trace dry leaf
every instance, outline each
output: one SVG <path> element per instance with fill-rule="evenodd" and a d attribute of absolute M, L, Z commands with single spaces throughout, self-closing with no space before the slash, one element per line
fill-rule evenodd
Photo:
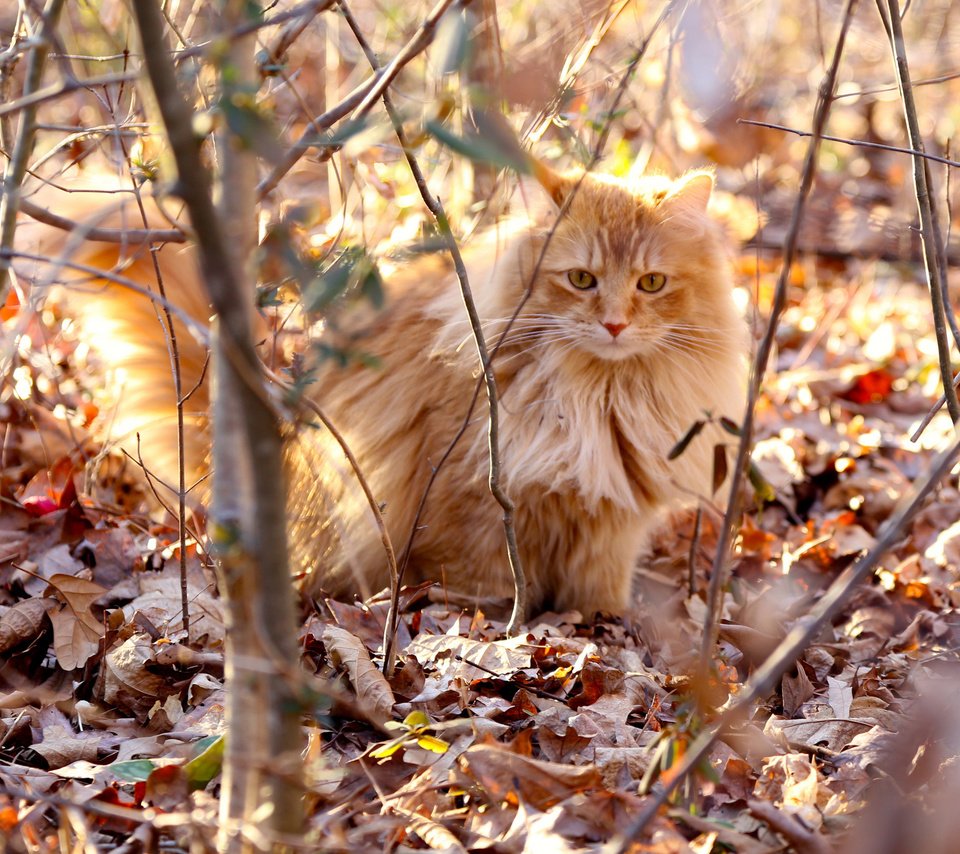
<path fill-rule="evenodd" d="M 601 787 L 601 775 L 595 766 L 575 767 L 542 761 L 519 755 L 501 747 L 490 745 L 474 745 L 460 756 L 461 769 L 479 783 L 486 791 L 492 801 L 499 803 L 505 801 L 516 803 L 518 799 L 539 809 L 545 809 L 575 794 Z"/>
<path fill-rule="evenodd" d="M 47 607 L 46 600 L 31 598 L 17 603 L 0 615 L 0 654 L 4 654 L 23 643 L 35 641 L 41 633 L 47 621 Z"/>
<path fill-rule="evenodd" d="M 339 666 L 345 668 L 362 707 L 371 710 L 373 720 L 385 721 L 392 719 L 394 706 L 396 701 L 389 684 L 372 662 L 368 651 L 358 638 L 345 630 L 335 626 L 327 626 L 323 631 L 322 640 L 332 661 Z"/>
<path fill-rule="evenodd" d="M 54 649 L 60 666 L 65 670 L 70 671 L 82 666 L 97 652 L 104 630 L 102 623 L 90 611 L 91 604 L 106 592 L 105 588 L 90 581 L 65 574 L 54 574 L 48 582 L 55 592 L 60 604 L 48 599 L 47 611 L 54 628 Z"/>

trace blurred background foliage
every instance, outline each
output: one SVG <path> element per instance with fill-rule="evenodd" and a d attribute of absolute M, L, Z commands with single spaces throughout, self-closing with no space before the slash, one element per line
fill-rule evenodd
<path fill-rule="evenodd" d="M 652 32 L 665 5 L 630 1 L 476 2 L 452 6 L 443 17 L 432 45 L 406 66 L 390 90 L 412 146 L 460 235 L 506 209 L 515 177 L 498 172 L 511 153 L 477 116 L 500 113 L 527 149 L 560 166 L 587 162 L 607 124 L 610 130 L 600 166 L 619 175 L 656 169 L 675 174 L 695 165 L 715 164 L 721 188 L 766 212 L 762 244 L 776 244 L 794 194 L 806 140 L 785 131 L 741 123 L 745 119 L 808 131 L 817 87 L 833 48 L 842 5 L 825 0 L 795 4 L 710 0 L 673 4 L 664 23 Z M 218 102 L 213 71 L 224 51 L 215 3 L 175 0 L 164 7 L 176 39 L 181 80 L 195 95 L 198 133 L 208 134 L 219 122 L 228 122 L 270 165 L 319 117 L 371 75 L 368 59 L 336 6 L 315 16 L 281 56 L 269 56 L 280 26 L 260 29 L 262 86 L 242 101 Z M 362 245 L 379 255 L 423 238 L 425 214 L 388 119 L 378 106 L 359 124 L 342 119 L 320 135 L 343 146 L 327 161 L 309 152 L 267 198 L 265 219 L 281 221 L 293 210 L 296 229 L 317 253 L 342 245 Z M 827 141 L 821 154 L 819 180 L 801 246 L 828 254 L 917 258 L 916 235 L 902 226 L 914 217 L 908 157 L 903 154 Z M 34 170 L 75 170 L 103 158 L 117 169 L 128 158 L 147 176 L 163 175 L 167 164 L 141 84 L 126 82 L 77 91 L 43 105 Z M 886 37 L 875 4 L 860 3 L 841 67 L 840 84 L 827 129 L 831 136 L 905 147 L 903 120 Z M 930 153 L 948 156 L 960 114 L 960 40 L 956 4 L 940 0 L 907 6 L 904 24 L 924 137 Z M 138 67 L 126 4 L 120 0 L 68 3 L 62 26 L 63 53 L 48 67 L 47 81 L 93 78 Z M 352 1 L 348 7 L 381 63 L 391 60 L 431 11 L 428 3 Z M 651 41 L 614 114 L 609 113 L 626 67 L 648 37 Z M 22 67 L 7 62 L 3 96 L 15 98 Z M 267 19 L 280 19 L 300 5 L 282 0 L 262 11 Z M 947 187 L 945 169 L 934 163 L 933 176 L 944 212 Z M 12 3 L 0 15 L 5 43 L 18 18 Z M 751 213 L 741 210 L 738 231 L 749 237 Z"/>

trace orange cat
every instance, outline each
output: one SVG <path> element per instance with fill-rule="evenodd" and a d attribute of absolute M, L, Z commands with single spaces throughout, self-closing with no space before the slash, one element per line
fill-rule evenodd
<path fill-rule="evenodd" d="M 735 310 L 725 246 L 706 210 L 713 184 L 710 174 L 695 171 L 676 181 L 646 176 L 631 184 L 603 175 L 557 174 L 542 166 L 537 176 L 556 206 L 540 219 L 510 222 L 474 242 L 465 255 L 471 283 L 490 344 L 498 340 L 533 277 L 532 292 L 494 360 L 499 387 L 504 488 L 516 504 L 517 535 L 533 608 L 620 611 L 628 606 L 634 564 L 657 510 L 670 502 L 709 494 L 716 432 L 710 427 L 675 461 L 666 460 L 672 445 L 706 412 L 738 419 L 743 410 L 746 328 Z M 452 270 L 429 258 L 389 278 L 386 309 L 362 327 L 361 349 L 379 364 L 323 365 L 309 392 L 344 433 L 373 487 L 398 552 L 406 546 L 428 477 L 465 419 L 477 380 L 478 364 Z M 387 566 L 371 514 L 339 451 L 324 430 L 306 428 L 288 443 L 290 539 L 295 567 L 307 574 L 309 591 L 370 592 L 388 585 Z M 512 596 L 500 511 L 487 488 L 486 405 L 482 394 L 463 437 L 438 475 L 414 539 L 406 581 L 436 580 L 465 596 Z M 175 483 L 172 385 L 167 348 L 152 306 L 132 291 L 111 286 L 80 303 L 89 328 L 111 342 L 110 362 L 128 368 L 116 425 L 128 436 L 140 431 L 144 463 Z M 202 321 L 207 313 L 186 249 L 170 245 L 158 254 L 171 300 Z M 72 254 L 73 262 L 113 269 L 122 255 L 122 276 L 147 284 L 155 280 L 152 263 L 144 248 L 87 242 Z M 206 355 L 200 343 L 180 329 L 187 390 L 197 382 Z M 206 454 L 204 431 L 187 429 L 191 473 Z M 203 419 L 203 389 L 189 400 L 189 419 Z M 118 225 L 123 216 L 99 216 L 100 225 Z M 565 215 L 557 221 L 557 210 L 573 192 Z M 137 225 L 128 205 L 124 221 Z"/>

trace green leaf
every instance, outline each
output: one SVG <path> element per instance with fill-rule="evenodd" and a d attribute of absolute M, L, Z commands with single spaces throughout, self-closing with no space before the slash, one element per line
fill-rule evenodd
<path fill-rule="evenodd" d="M 464 137 L 458 136 L 437 121 L 426 121 L 425 129 L 430 135 L 452 150 L 473 160 L 505 168 L 510 168 L 524 174 L 530 172 L 529 162 L 518 145 L 507 145 L 499 135 L 482 135 L 474 133 Z"/>
<path fill-rule="evenodd" d="M 384 299 L 383 280 L 375 261 L 365 251 L 362 247 L 348 247 L 323 273 L 315 277 L 304 289 L 303 295 L 305 308 L 308 313 L 321 313 L 336 300 L 351 290 L 355 290 L 377 308 L 382 307 Z"/>
<path fill-rule="evenodd" d="M 105 767 L 118 779 L 128 782 L 142 782 L 146 780 L 151 772 L 156 769 L 157 765 L 150 760 L 144 759 L 138 759 L 136 760 L 128 760 L 113 763 Z"/>
<path fill-rule="evenodd" d="M 702 430 L 707 422 L 700 420 L 696 420 L 670 451 L 667 456 L 667 460 L 673 460 L 681 456 L 693 440 Z"/>
<path fill-rule="evenodd" d="M 742 431 L 739 425 L 731 419 L 725 416 L 721 416 L 719 419 L 720 426 L 727 432 L 733 436 L 740 438 L 742 435 Z"/>
<path fill-rule="evenodd" d="M 203 790 L 222 770 L 225 742 L 223 736 L 211 736 L 198 742 L 201 752 L 186 764 L 183 769 L 191 791 Z"/>
<path fill-rule="evenodd" d="M 371 119 L 369 115 L 365 115 L 355 119 L 349 119 L 341 123 L 335 131 L 330 136 L 325 136 L 321 144 L 341 146 L 354 137 L 360 134 L 369 127 L 371 123 Z"/>
<path fill-rule="evenodd" d="M 230 130 L 244 146 L 270 162 L 278 160 L 285 153 L 279 142 L 278 132 L 266 114 L 261 112 L 253 96 L 237 93 L 228 98 L 220 98 L 219 108 Z"/>
<path fill-rule="evenodd" d="M 467 57 L 470 38 L 470 25 L 467 14 L 464 10 L 451 10 L 446 13 L 440 21 L 434 43 L 436 55 L 441 58 L 438 64 L 441 75 L 448 75 L 457 72 L 463 65 Z"/>
<path fill-rule="evenodd" d="M 755 493 L 758 500 L 765 503 L 771 502 L 776 499 L 776 494 L 774 489 L 764 477 L 755 463 L 751 460 L 749 467 L 748 476 Z"/>

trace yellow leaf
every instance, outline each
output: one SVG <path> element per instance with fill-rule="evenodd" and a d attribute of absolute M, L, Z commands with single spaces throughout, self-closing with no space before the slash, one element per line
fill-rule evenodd
<path fill-rule="evenodd" d="M 439 738 L 427 735 L 422 735 L 417 738 L 417 743 L 420 747 L 435 753 L 441 754 L 446 752 L 449 747 L 448 743 Z"/>
<path fill-rule="evenodd" d="M 416 710 L 409 713 L 403 721 L 403 725 L 412 730 L 429 727 L 430 721 L 427 715 L 423 711 Z"/>
<path fill-rule="evenodd" d="M 376 759 L 383 759 L 388 758 L 398 751 L 405 741 L 405 736 L 389 741 L 369 753 L 370 757 Z"/>

